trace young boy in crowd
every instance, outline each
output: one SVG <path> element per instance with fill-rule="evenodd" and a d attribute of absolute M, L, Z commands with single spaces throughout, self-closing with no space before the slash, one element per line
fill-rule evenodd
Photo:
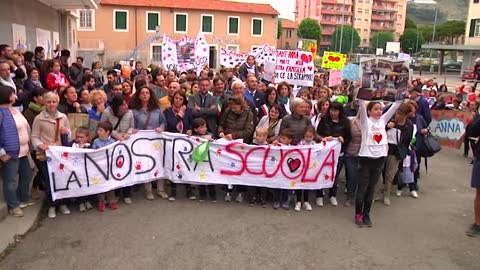
<path fill-rule="evenodd" d="M 280 204 L 283 209 L 288 210 L 289 210 L 289 206 L 292 198 L 292 193 L 290 190 L 280 189 L 275 189 L 274 192 L 274 198 L 273 209 L 277 210 L 276 209 L 280 208 Z M 281 129 L 279 139 L 277 145 L 282 146 L 288 146 L 290 145 L 293 138 L 293 132 L 289 129 L 287 128 L 282 130 Z M 282 201 L 284 201 L 283 202 L 282 206 L 281 203 Z"/>
<path fill-rule="evenodd" d="M 192 130 L 193 128 L 192 136 L 196 136 L 211 141 L 213 141 L 213 134 L 207 131 L 207 125 L 206 121 L 202 118 L 196 118 L 192 120 Z M 217 202 L 217 198 L 216 194 L 215 185 L 200 185 L 199 188 L 199 195 L 200 197 L 199 202 L 202 203 L 205 201 L 207 194 L 207 189 L 208 187 L 208 192 L 212 202 Z"/>
<path fill-rule="evenodd" d="M 262 207 L 266 207 L 267 205 L 266 201 L 267 189 L 266 187 L 250 187 L 248 188 L 249 198 L 249 206 L 254 207 L 256 203 L 260 204 Z M 268 145 L 267 139 L 267 135 L 268 133 L 267 129 L 262 127 L 258 127 L 255 132 L 255 137 L 253 140 L 252 144 L 255 145 Z"/>
<path fill-rule="evenodd" d="M 104 122 L 98 123 L 97 133 L 98 137 L 93 141 L 92 148 L 94 149 L 98 149 L 109 145 L 115 143 L 115 139 L 111 137 L 111 133 L 113 128 L 110 122 Z M 112 190 L 107 192 L 99 194 L 98 197 L 98 210 L 101 212 L 105 211 L 106 202 L 108 202 L 110 210 L 114 210 L 118 208 L 118 204 L 116 199 L 114 190 Z"/>
<path fill-rule="evenodd" d="M 75 148 L 90 148 L 90 143 L 88 143 L 89 137 L 89 129 L 85 127 L 79 127 L 75 132 L 75 139 L 69 142 L 67 136 L 62 136 L 62 145 L 65 146 Z M 84 212 L 93 208 L 93 207 L 90 201 L 93 198 L 90 196 L 85 196 L 77 199 L 79 203 L 79 210 L 80 212 Z"/>

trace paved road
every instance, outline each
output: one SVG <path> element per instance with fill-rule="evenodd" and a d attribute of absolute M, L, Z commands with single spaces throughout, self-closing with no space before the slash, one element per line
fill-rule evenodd
<path fill-rule="evenodd" d="M 30 233 L 20 245 L 0 263 L 0 269 L 10 270 L 23 269 L 238 269 L 439 269 L 480 269 L 480 239 L 466 237 L 464 232 L 472 220 L 472 203 L 473 193 L 469 186 L 470 164 L 457 150 L 444 150 L 431 160 L 429 175 L 422 174 L 420 198 L 414 199 L 405 195 L 401 198 L 393 198 L 390 208 L 376 202 L 373 212 L 374 228 L 358 228 L 353 225 L 353 208 L 327 206 L 310 212 L 277 211 L 233 203 L 201 203 L 179 200 L 173 203 L 161 200 L 145 201 L 139 192 L 132 205 L 128 206 L 121 204 L 117 211 L 79 213 L 75 211 L 69 216 L 59 216 L 54 220 L 44 219 L 38 229 Z"/>

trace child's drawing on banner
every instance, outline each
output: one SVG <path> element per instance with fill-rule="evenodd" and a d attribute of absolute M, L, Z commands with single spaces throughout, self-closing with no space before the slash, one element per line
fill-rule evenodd
<path fill-rule="evenodd" d="M 26 29 L 24 25 L 14 24 L 12 24 L 13 44 L 15 49 L 27 49 L 26 42 Z"/>
<path fill-rule="evenodd" d="M 37 46 L 42 46 L 45 50 L 45 58 L 51 58 L 52 52 L 51 39 L 51 35 L 50 31 L 39 28 L 36 28 Z"/>

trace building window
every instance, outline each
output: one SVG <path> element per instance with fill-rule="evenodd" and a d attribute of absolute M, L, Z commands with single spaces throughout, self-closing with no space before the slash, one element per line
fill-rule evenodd
<path fill-rule="evenodd" d="M 78 29 L 81 30 L 93 30 L 95 29 L 94 24 L 95 21 L 94 16 L 94 10 L 90 9 L 82 9 L 77 11 L 77 13 L 79 17 L 78 24 Z"/>
<path fill-rule="evenodd" d="M 358 13 L 363 13 L 363 9 L 361 8 L 359 8 L 358 11 Z"/>
<path fill-rule="evenodd" d="M 367 39 L 363 39 L 363 43 L 366 44 L 367 43 Z"/>
<path fill-rule="evenodd" d="M 175 16 L 175 28 L 174 32 L 177 33 L 185 33 L 187 32 L 188 18 L 186 13 L 176 13 Z"/>
<path fill-rule="evenodd" d="M 226 47 L 228 48 L 226 49 L 234 52 L 239 52 L 239 45 L 227 45 Z"/>
<path fill-rule="evenodd" d="M 369 9 L 365 9 L 365 13 L 369 14 L 370 10 L 369 12 Z"/>
<path fill-rule="evenodd" d="M 259 18 L 253 18 L 252 21 L 252 36 L 262 36 L 263 32 L 263 19 Z"/>
<path fill-rule="evenodd" d="M 114 10 L 114 30 L 117 31 L 128 31 L 128 10 Z"/>
<path fill-rule="evenodd" d="M 363 29 L 364 34 L 365 33 L 368 33 L 368 29 Z"/>
<path fill-rule="evenodd" d="M 147 11 L 146 14 L 147 19 L 146 22 L 147 23 L 146 28 L 147 26 L 147 32 L 154 32 L 159 25 L 160 19 L 159 21 L 160 16 L 159 12 L 153 12 Z"/>
<path fill-rule="evenodd" d="M 364 22 L 368 22 L 368 19 L 364 19 Z"/>
<path fill-rule="evenodd" d="M 230 17 L 229 15 L 228 20 L 228 34 L 231 35 L 238 35 L 239 33 L 239 22 L 240 18 L 238 17 Z"/>
<path fill-rule="evenodd" d="M 162 60 L 162 46 L 160 45 L 152 45 L 151 48 L 151 61 L 154 62 L 161 62 Z"/>
<path fill-rule="evenodd" d="M 201 15 L 201 24 L 202 32 L 205 33 L 213 33 L 213 15 Z"/>
<path fill-rule="evenodd" d="M 286 38 L 291 38 L 292 36 L 292 31 L 293 30 L 289 29 L 287 30 L 286 31 Z"/>
<path fill-rule="evenodd" d="M 476 18 L 478 19 L 472 19 L 471 21 L 469 33 L 469 37 L 480 37 L 480 18 Z"/>

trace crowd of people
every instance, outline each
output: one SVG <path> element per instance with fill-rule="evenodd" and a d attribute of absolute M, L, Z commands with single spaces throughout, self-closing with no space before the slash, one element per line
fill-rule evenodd
<path fill-rule="evenodd" d="M 217 187 L 213 185 L 194 186 L 157 179 L 143 185 L 146 199 L 153 200 L 156 194 L 161 198 L 175 202 L 179 188 L 185 190 L 186 197 L 191 200 L 217 202 L 220 191 L 225 201 L 247 202 L 251 206 L 260 205 L 264 207 L 271 205 L 275 209 L 313 210 L 311 201 L 320 208 L 328 204 L 335 206 L 339 205 L 337 198 L 340 171 L 345 169 L 345 206 L 355 206 L 354 222 L 358 226 L 372 226 L 371 211 L 373 201 L 378 191 L 376 187 L 383 174 L 383 204 L 390 205 L 391 192 L 401 197 L 403 188 L 407 186 L 412 197 L 418 198 L 419 163 L 421 159 L 415 150 L 421 147 L 431 118 L 429 98 L 433 91 L 428 81 L 415 80 L 409 83 L 408 95 L 400 100 L 390 103 L 356 100 L 355 82 L 347 81 L 330 88 L 326 76 L 317 73 L 313 87 L 294 89 L 286 82 L 271 83 L 262 79 L 262 72 L 251 55 L 239 69 L 223 68 L 217 72 L 207 67 L 197 74 L 192 71 L 179 72 L 151 65 L 147 67 L 132 58 L 126 66 L 116 65 L 104 75 L 101 63 L 95 61 L 90 69 L 83 66 L 83 57 L 77 57 L 75 62 L 68 66 L 69 52 L 63 49 L 56 59 L 45 59 L 45 49 L 39 46 L 32 52 L 14 51 L 7 45 L 0 45 L 0 157 L 5 196 L 11 214 L 17 217 L 23 216 L 22 209 L 34 203 L 41 190 L 45 191 L 49 218 L 55 218 L 57 210 L 64 214 L 70 214 L 69 207 L 76 206 L 81 213 L 95 207 L 100 211 L 118 209 L 120 199 L 126 204 L 132 204 L 132 193 L 140 187 L 125 187 L 102 194 L 72 199 L 52 200 L 44 150 L 53 145 L 97 149 L 128 138 L 139 130 L 180 133 L 211 139 L 224 138 L 230 140 L 243 139 L 244 143 L 258 145 L 310 145 L 336 139 L 342 145 L 334 185 L 327 190 L 286 190 L 241 186 Z M 67 115 L 71 113 L 83 113 L 99 123 L 95 137 L 89 137 L 89 128 L 79 127 L 72 135 Z M 32 159 L 38 171 L 34 176 L 28 159 Z M 438 93 L 447 89 L 440 87 Z M 310 201 L 309 195 L 316 196 Z"/>

